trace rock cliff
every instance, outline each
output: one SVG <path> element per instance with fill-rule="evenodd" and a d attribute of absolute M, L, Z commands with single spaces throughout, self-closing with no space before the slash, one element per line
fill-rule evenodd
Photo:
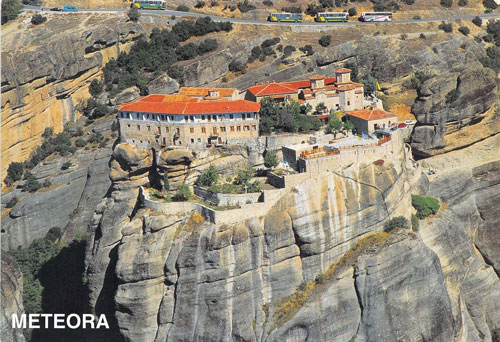
<path fill-rule="evenodd" d="M 79 114 L 75 111 L 75 107 L 79 102 L 88 98 L 88 87 L 91 81 L 101 73 L 101 69 L 110 58 L 115 58 L 121 49 L 126 49 L 133 40 L 146 30 L 140 25 L 125 21 L 124 17 L 117 18 L 109 15 L 89 15 L 83 20 L 69 20 L 64 16 L 59 16 L 49 13 L 47 22 L 39 26 L 34 26 L 26 22 L 9 24 L 3 31 L 2 48 L 2 69 L 1 73 L 2 89 L 2 164 L 7 165 L 13 161 L 23 161 L 28 157 L 33 147 L 41 142 L 41 135 L 46 127 L 53 127 L 56 133 L 61 132 L 66 122 L 74 122 Z M 1 179 L 5 177 L 6 168 L 2 168 Z"/>
<path fill-rule="evenodd" d="M 22 297 L 23 289 L 23 276 L 21 271 L 14 258 L 2 250 L 1 257 L 1 306 L 0 329 L 0 335 L 3 342 L 24 342 L 25 340 L 21 329 L 12 329 L 12 315 L 17 314 L 19 318 L 24 312 Z"/>
<path fill-rule="evenodd" d="M 110 197 L 103 201 L 95 214 L 89 231 L 86 264 L 91 307 L 97 312 L 104 312 L 116 318 L 116 330 L 128 340 L 159 341 L 220 341 L 230 339 L 249 341 L 262 340 L 267 334 L 264 328 L 266 317 L 261 305 L 278 300 L 292 293 L 302 281 L 313 281 L 317 275 L 324 272 L 366 233 L 380 230 L 389 216 L 409 214 L 409 180 L 412 172 L 411 163 L 361 166 L 357 169 L 346 169 L 342 174 L 313 177 L 292 189 L 266 212 L 258 213 L 254 219 L 229 226 L 219 226 L 208 222 L 196 213 L 186 217 L 153 212 L 142 208 L 138 202 L 139 186 L 148 183 L 153 159 L 147 152 L 134 149 L 122 143 L 116 147 L 111 164 L 112 191 Z"/>
<path fill-rule="evenodd" d="M 113 139 L 103 147 L 96 147 L 78 150 L 73 156 L 65 157 L 53 155 L 35 167 L 31 172 L 41 184 L 48 181 L 51 185 L 47 188 L 42 188 L 32 194 L 19 187 L 2 195 L 2 248 L 7 250 L 16 248 L 20 246 L 26 248 L 35 238 L 43 238 L 51 227 L 60 227 L 64 233 L 64 240 L 69 242 L 78 234 L 84 233 L 96 207 L 109 190 L 111 183 L 109 176 L 109 164 Z M 113 120 L 100 120 L 88 128 L 89 133 L 91 130 L 108 134 Z M 7 209 L 6 205 L 14 198 L 18 200 L 11 209 Z M 69 161 L 72 165 L 66 170 L 62 170 L 62 165 Z"/>

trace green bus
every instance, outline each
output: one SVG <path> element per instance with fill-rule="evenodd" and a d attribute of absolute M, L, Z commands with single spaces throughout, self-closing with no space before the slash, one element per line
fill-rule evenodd
<path fill-rule="evenodd" d="M 138 9 L 165 9 L 165 1 L 159 0 L 134 0 L 132 4 L 132 7 L 134 7 Z"/>
<path fill-rule="evenodd" d="M 302 22 L 302 14 L 298 13 L 271 13 L 268 18 L 269 21 L 274 22 Z"/>
<path fill-rule="evenodd" d="M 334 12 L 326 13 L 328 12 L 324 12 L 322 13 L 318 13 L 316 18 L 315 19 L 316 22 L 347 22 L 349 19 L 349 14 L 346 12 Z"/>

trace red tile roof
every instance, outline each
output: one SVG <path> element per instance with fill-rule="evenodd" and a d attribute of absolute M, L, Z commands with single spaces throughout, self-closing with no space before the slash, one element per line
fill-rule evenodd
<path fill-rule="evenodd" d="M 298 88 L 294 86 L 290 86 L 283 83 L 268 83 L 270 84 L 259 85 L 248 88 L 249 92 L 258 97 L 264 96 L 268 96 L 282 94 L 290 94 L 298 92 Z"/>
<path fill-rule="evenodd" d="M 351 69 L 345 68 L 340 68 L 333 71 L 336 73 L 348 73 L 352 71 Z"/>
<path fill-rule="evenodd" d="M 255 102 L 243 100 L 238 100 L 234 101 L 211 101 L 189 102 L 154 102 L 138 101 L 125 103 L 118 107 L 118 110 L 123 111 L 140 112 L 166 114 L 204 114 L 254 112 L 258 112 L 260 109 L 260 104 Z"/>
<path fill-rule="evenodd" d="M 253 86 L 246 89 L 253 94 L 258 97 L 263 96 L 268 96 L 281 94 L 285 94 L 296 93 L 299 89 L 311 87 L 310 79 L 286 82 L 272 83 Z M 324 82 L 325 86 L 328 85 L 333 84 L 337 81 L 335 77 L 325 77 L 320 75 L 312 76 L 313 77 L 324 78 Z"/>
<path fill-rule="evenodd" d="M 367 121 L 374 120 L 384 119 L 397 117 L 397 115 L 383 111 L 384 110 L 378 109 L 377 109 L 370 108 L 366 109 L 355 111 L 346 112 L 348 115 L 356 117 Z"/>
<path fill-rule="evenodd" d="M 209 88 L 187 87 L 181 87 L 178 92 L 179 95 L 194 96 L 207 96 L 209 93 L 209 91 L 219 91 L 220 96 L 222 96 L 229 97 L 233 95 L 236 90 L 233 88 Z"/>

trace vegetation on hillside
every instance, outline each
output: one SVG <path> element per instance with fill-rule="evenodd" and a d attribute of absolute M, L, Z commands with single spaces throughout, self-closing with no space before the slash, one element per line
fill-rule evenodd
<path fill-rule="evenodd" d="M 400 228 L 405 229 L 409 229 L 410 225 L 407 219 L 403 216 L 398 216 L 391 219 L 384 224 L 384 231 L 386 232 L 390 232 L 396 229 Z"/>
<path fill-rule="evenodd" d="M 428 197 L 417 195 L 411 195 L 412 201 L 412 205 L 417 211 L 416 215 L 418 219 L 423 219 L 432 214 L 436 214 L 440 208 L 440 204 L 438 200 L 432 197 Z"/>
<path fill-rule="evenodd" d="M 181 43 L 194 36 L 202 36 L 212 32 L 227 31 L 232 31 L 232 24 L 228 22 L 214 22 L 208 17 L 202 17 L 195 22 L 184 20 L 176 23 L 171 30 L 154 28 L 148 40 L 143 38 L 136 41 L 128 53 L 123 53 L 116 59 L 110 60 L 103 69 L 103 86 L 106 91 L 110 92 L 112 96 L 131 86 L 137 86 L 143 95 L 148 94 L 147 84 L 162 72 L 167 72 L 169 76 L 176 79 L 181 83 L 183 82 L 183 71 L 174 65 L 177 61 L 195 58 L 197 56 L 214 50 L 218 47 L 216 39 L 208 39 L 199 44 L 189 43 L 181 45 Z"/>
<path fill-rule="evenodd" d="M 489 21 L 487 28 L 487 34 L 482 38 L 486 42 L 492 42 L 495 44 L 492 46 L 488 46 L 486 49 L 486 55 L 488 56 L 480 60 L 484 66 L 492 69 L 496 72 L 500 72 L 500 21 Z"/>
<path fill-rule="evenodd" d="M 259 130 L 263 133 L 268 133 L 273 131 L 296 132 L 315 130 L 319 130 L 322 124 L 320 120 L 313 116 L 307 115 L 311 108 L 303 105 L 299 105 L 297 101 L 291 101 L 284 104 L 276 101 L 270 98 L 264 98 L 261 102 Z"/>
<path fill-rule="evenodd" d="M 2 25 L 8 22 L 8 21 L 16 19 L 19 14 L 20 13 L 22 8 L 22 4 L 21 1 L 17 0 L 3 0 L 1 6 L 1 23 Z"/>

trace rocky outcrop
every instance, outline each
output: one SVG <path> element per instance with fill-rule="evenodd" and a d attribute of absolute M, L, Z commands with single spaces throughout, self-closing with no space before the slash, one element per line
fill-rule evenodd
<path fill-rule="evenodd" d="M 0 327 L 0 335 L 3 342 L 24 342 L 25 338 L 21 329 L 13 329 L 12 324 L 12 315 L 15 314 L 19 317 L 24 314 L 23 301 L 23 276 L 21 271 L 14 258 L 3 250 L 1 256 L 1 304 Z"/>
<path fill-rule="evenodd" d="M 88 234 L 87 265 L 87 276 L 92 308 L 98 313 L 105 312 L 116 318 L 115 329 L 128 340 L 159 341 L 240 339 L 246 341 L 261 340 L 266 315 L 261 306 L 292 293 L 301 282 L 314 280 L 316 275 L 323 272 L 362 236 L 371 231 L 379 230 L 389 216 L 408 213 L 409 198 L 407 192 L 409 172 L 401 166 L 387 163 L 383 166 L 370 165 L 348 170 L 338 175 L 325 175 L 310 179 L 295 187 L 266 212 L 256 213 L 255 218 L 229 226 L 212 225 L 196 213 L 186 217 L 153 212 L 142 208 L 138 202 L 138 186 L 147 184 L 152 162 L 145 152 L 130 149 L 129 145 L 121 144 L 116 147 L 111 165 L 111 177 L 114 181 L 111 196 L 100 204 Z M 159 160 L 177 161 L 182 165 L 184 160 L 190 160 L 189 155 L 177 151 L 175 155 L 160 155 Z"/>
<path fill-rule="evenodd" d="M 49 20 L 43 25 L 37 26 L 21 23 L 21 29 L 3 31 L 2 44 L 2 69 L 1 73 L 2 85 L 2 164 L 7 165 L 13 161 L 23 161 L 28 157 L 33 147 L 41 142 L 41 135 L 46 127 L 53 127 L 56 133 L 62 131 L 65 123 L 78 120 L 75 108 L 79 102 L 88 98 L 88 87 L 91 81 L 101 73 L 101 69 L 110 58 L 116 58 L 120 50 L 127 49 L 130 43 L 145 30 L 141 25 L 112 16 L 94 14 L 89 16 L 82 22 L 78 20 L 70 21 L 67 16 L 49 15 Z M 2 168 L 2 181 L 5 176 L 6 168 Z"/>
<path fill-rule="evenodd" d="M 358 258 L 355 270 L 351 267 L 337 274 L 333 281 L 325 285 L 318 298 L 312 298 L 292 319 L 276 330 L 272 331 L 266 341 L 351 341 L 355 342 L 368 341 L 452 341 L 456 330 L 453 319 L 451 306 L 439 260 L 420 240 L 401 235 L 393 241 L 374 249 Z"/>
<path fill-rule="evenodd" d="M 10 200 L 15 197 L 17 202 L 12 209 L 3 211 L 2 224 L 2 249 L 13 249 L 19 246 L 27 248 L 34 239 L 44 237 L 50 228 L 59 227 L 64 231 L 64 241 L 71 241 L 78 234 L 84 233 L 97 205 L 107 193 L 111 184 L 108 164 L 110 159 L 112 140 L 102 148 L 92 148 L 79 150 L 72 156 L 50 156 L 31 171 L 37 180 L 42 184 L 48 181 L 51 185 L 34 193 L 25 192 L 19 187 L 3 195 L 2 204 L 2 210 Z M 109 133 L 112 119 L 99 122 L 87 129 L 97 131 L 104 130 Z M 62 165 L 69 161 L 73 164 L 66 170 L 62 170 Z"/>
<path fill-rule="evenodd" d="M 493 70 L 479 66 L 467 68 L 459 72 L 452 72 L 429 79 L 418 90 L 418 97 L 412 108 L 418 122 L 412 136 L 412 145 L 414 153 L 420 156 L 429 156 L 444 152 L 472 142 L 481 140 L 500 129 L 500 125 L 495 122 L 500 114 L 493 107 L 498 97 L 498 90 Z M 463 130 L 468 126 L 476 126 L 476 130 Z"/>

